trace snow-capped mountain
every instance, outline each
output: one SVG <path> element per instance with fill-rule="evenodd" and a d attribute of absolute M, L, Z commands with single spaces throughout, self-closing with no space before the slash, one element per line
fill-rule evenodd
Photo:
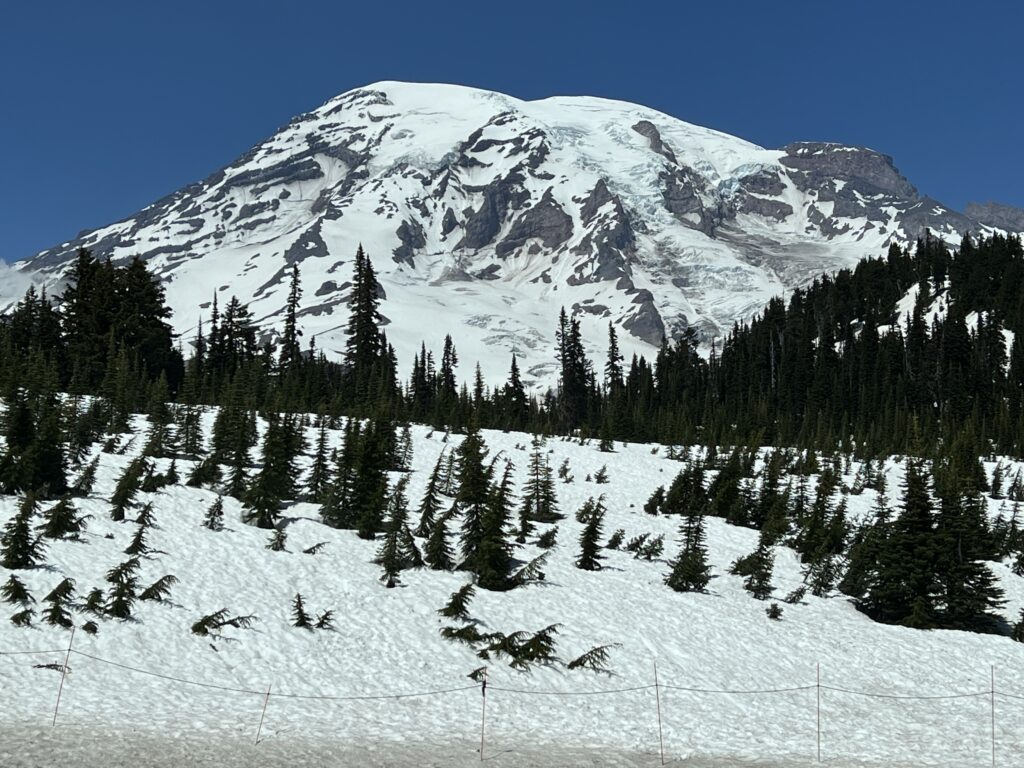
<path fill-rule="evenodd" d="M 954 241 L 965 231 L 1024 227 L 1024 213 L 999 206 L 977 206 L 969 218 L 919 194 L 886 156 L 869 149 L 825 143 L 797 143 L 773 151 L 633 104 L 587 97 L 555 97 L 532 102 L 460 86 L 382 82 L 342 94 L 292 122 L 220 172 L 153 203 L 134 216 L 42 252 L 19 265 L 57 283 L 80 245 L 115 260 L 140 255 L 165 281 L 177 328 L 188 338 L 216 295 L 238 294 L 268 328 L 281 320 L 291 264 L 300 264 L 303 283 L 302 320 L 306 335 L 330 353 L 343 347 L 347 292 L 355 249 L 361 242 L 373 259 L 384 293 L 388 336 L 406 366 L 422 341 L 437 350 L 445 333 L 453 333 L 466 375 L 477 360 L 489 381 L 502 381 L 515 351 L 528 378 L 540 386 L 553 382 L 552 346 L 557 313 L 561 307 L 580 315 L 586 340 L 595 354 L 604 349 L 608 321 L 618 326 L 624 351 L 651 353 L 662 338 L 694 325 L 706 340 L 753 314 L 772 296 L 883 250 L 892 239 L 912 239 L 926 227 Z"/>

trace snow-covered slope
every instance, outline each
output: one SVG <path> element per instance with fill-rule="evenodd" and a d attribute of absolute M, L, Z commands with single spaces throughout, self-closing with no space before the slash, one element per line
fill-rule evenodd
<path fill-rule="evenodd" d="M 189 336 L 215 293 L 223 299 L 237 293 L 269 327 L 281 319 L 290 265 L 300 264 L 304 281 L 303 326 L 323 350 L 343 348 L 346 290 L 358 243 L 370 252 L 387 298 L 388 335 L 405 367 L 422 340 L 435 350 L 451 331 L 468 372 L 478 360 L 489 381 L 503 380 L 513 351 L 530 381 L 542 386 L 553 382 L 552 341 L 560 306 L 582 316 L 584 336 L 594 352 L 604 349 L 609 320 L 619 326 L 625 353 L 644 352 L 690 325 L 712 338 L 759 310 L 770 297 L 806 283 L 815 276 L 880 253 L 892 239 L 907 240 L 928 227 L 951 240 L 983 225 L 919 194 L 887 157 L 866 148 L 802 142 L 775 151 L 629 103 L 582 97 L 555 97 L 532 102 L 460 86 L 381 82 L 343 94 L 297 118 L 228 167 L 147 207 L 136 215 L 40 253 L 20 265 L 55 283 L 80 245 L 116 259 L 139 254 L 165 279 L 178 330 Z M 1014 220 L 1003 210 L 999 224 Z"/>
<path fill-rule="evenodd" d="M 573 442 L 551 440 L 551 464 L 570 463 L 574 482 L 557 484 L 562 520 L 544 583 L 503 593 L 478 592 L 469 609 L 487 631 L 537 630 L 558 623 L 557 664 L 517 673 L 500 659 L 490 661 L 486 725 L 487 751 L 502 765 L 582 763 L 556 757 L 570 750 L 593 750 L 590 766 L 602 755 L 636 754 L 655 764 L 659 741 L 653 672 L 657 662 L 665 747 L 668 757 L 771 758 L 778 765 L 811 764 L 817 752 L 817 665 L 821 664 L 821 750 L 832 765 L 986 765 L 991 751 L 991 665 L 997 676 L 996 742 L 1001 766 L 1024 761 L 1019 694 L 1024 683 L 1024 645 L 999 637 L 949 631 L 918 631 L 872 623 L 842 597 L 806 597 L 774 622 L 726 568 L 755 547 L 758 532 L 708 519 L 708 543 L 714 576 L 707 594 L 677 594 L 663 584 L 668 558 L 675 555 L 678 519 L 647 516 L 640 508 L 653 489 L 670 481 L 682 465 L 649 445 L 618 445 L 611 455 Z M 484 664 L 470 648 L 441 639 L 438 610 L 469 577 L 461 572 L 406 571 L 400 588 L 382 587 L 373 543 L 320 524 L 314 505 L 299 504 L 287 509 L 287 553 L 266 550 L 268 533 L 239 523 L 237 502 L 226 499 L 226 530 L 214 533 L 199 525 L 214 493 L 177 486 L 139 497 L 153 504 L 156 524 L 138 580 L 143 586 L 169 572 L 179 577 L 168 604 L 139 602 L 132 622 L 101 621 L 97 636 L 77 632 L 57 721 L 71 733 L 133 748 L 180 736 L 206 755 L 251 748 L 268 686 L 273 690 L 261 729 L 270 754 L 299 756 L 307 746 L 373 749 L 367 764 L 469 764 L 480 741 L 481 694 L 466 675 Z M 69 632 L 49 627 L 17 629 L 2 616 L 0 651 L 55 650 L 39 655 L 0 656 L 0 743 L 51 722 L 60 673 L 34 665 L 63 664 Z M 111 522 L 107 502 L 129 455 L 104 454 L 94 496 L 76 503 L 92 516 L 84 542 L 50 542 L 45 569 L 19 572 L 38 600 L 68 575 L 82 597 L 121 561 L 137 526 Z M 609 550 L 603 571 L 587 572 L 574 567 L 581 528 L 572 514 L 588 497 L 604 493 L 608 511 L 605 532 L 665 534 L 666 555 L 650 563 Z M 438 456 L 460 440 L 414 426 L 414 456 L 409 493 L 415 503 Z M 200 616 L 221 609 L 260 617 L 252 630 L 226 630 L 224 639 L 198 638 L 188 630 Z M 290 626 L 291 599 L 301 591 L 310 611 L 335 610 L 337 631 L 307 631 Z M 521 488 L 530 436 L 485 431 L 489 449 L 515 461 Z M 598 644 L 613 644 L 610 675 L 567 670 L 563 663 Z M 802 582 L 796 553 L 779 546 L 773 579 L 779 599 Z M 1008 595 L 1003 615 L 1014 621 L 1024 605 L 1024 580 L 1001 563 L 993 566 Z M 868 516 L 874 493 L 847 497 L 852 520 Z M 17 499 L 0 498 L 0 525 L 14 515 Z M 889 488 L 898 489 L 902 467 L 888 463 Z M 961 695 L 965 698 L 903 700 L 883 697 Z M 609 484 L 586 481 L 607 464 Z M 389 699 L 371 697 L 437 691 L 436 695 Z M 541 552 L 532 542 L 516 554 L 523 559 Z M 327 544 L 319 555 L 302 554 L 320 541 Z"/>

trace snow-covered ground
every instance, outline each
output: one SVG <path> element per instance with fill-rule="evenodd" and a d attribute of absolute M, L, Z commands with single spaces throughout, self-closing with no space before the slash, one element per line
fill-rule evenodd
<path fill-rule="evenodd" d="M 543 584 L 501 593 L 478 592 L 469 610 L 490 631 L 536 630 L 558 623 L 557 652 L 564 663 L 596 645 L 614 643 L 610 675 L 567 670 L 563 663 L 519 673 L 500 661 L 489 662 L 485 755 L 493 765 L 655 765 L 659 759 L 659 724 L 653 672 L 656 662 L 666 757 L 696 765 L 797 765 L 816 760 L 819 729 L 822 761 L 837 765 L 975 765 L 992 762 L 991 670 L 996 669 L 995 738 L 998 765 L 1018 765 L 1024 758 L 1024 698 L 1024 646 L 1008 638 L 947 631 L 924 632 L 872 623 L 842 597 L 806 598 L 774 622 L 726 568 L 755 547 L 757 532 L 708 519 L 708 541 L 714 577 L 707 594 L 676 594 L 662 582 L 676 548 L 678 519 L 646 516 L 641 506 L 656 486 L 668 484 L 682 466 L 651 446 L 616 444 L 615 454 L 560 439 L 547 441 L 554 467 L 568 458 L 575 481 L 557 484 L 563 520 Z M 404 572 L 401 588 L 385 589 L 372 562 L 377 545 L 320 524 L 315 505 L 298 504 L 288 510 L 288 552 L 267 551 L 268 533 L 240 523 L 238 502 L 225 498 L 228 528 L 216 534 L 199 526 L 214 493 L 178 486 L 151 495 L 157 526 L 139 580 L 143 586 L 168 573 L 179 577 L 169 605 L 141 601 L 131 622 L 102 621 L 97 636 L 76 632 L 56 730 L 50 728 L 61 673 L 34 665 L 63 662 L 70 633 L 43 625 L 25 630 L 0 621 L 0 652 L 51 651 L 38 655 L 0 655 L 0 765 L 264 764 L 459 765 L 479 761 L 482 696 L 467 674 L 482 665 L 471 649 L 442 639 L 437 611 L 468 575 L 426 570 Z M 92 516 L 85 543 L 51 542 L 45 568 L 19 573 L 38 600 L 68 575 L 82 597 L 119 562 L 137 526 L 110 521 L 107 499 L 130 456 L 104 454 L 94 497 L 78 502 Z M 624 552 L 606 552 L 605 570 L 591 573 L 574 568 L 580 529 L 572 514 L 588 497 L 604 494 L 608 510 L 605 532 L 666 534 L 664 558 L 645 563 Z M 438 455 L 459 441 L 414 425 L 414 464 L 409 491 L 415 507 Z M 188 631 L 195 620 L 220 608 L 260 617 L 252 630 L 228 630 L 222 640 L 197 637 Z M 309 632 L 290 625 L 291 599 L 300 591 L 311 611 L 335 610 L 337 630 Z M 529 452 L 528 434 L 484 432 L 488 448 L 513 460 L 522 481 Z M 798 557 L 789 549 L 777 548 L 774 583 L 779 600 L 802 581 Z M 1024 580 L 995 565 L 1007 594 L 1006 619 L 1014 621 L 1024 606 Z M 869 491 L 847 498 L 852 519 L 868 514 L 875 494 Z M 864 692 L 889 696 L 977 694 L 961 698 L 911 699 L 867 697 Z M 897 502 L 901 466 L 889 463 L 890 496 Z M 0 498 L 0 524 L 17 510 L 17 498 Z M 584 479 L 606 464 L 610 483 L 600 486 Z M 268 686 L 271 690 L 259 745 L 253 745 Z M 442 695 L 357 699 L 450 690 Z M 541 552 L 530 543 L 518 554 L 524 560 Z M 320 555 L 301 554 L 317 542 L 327 542 Z"/>

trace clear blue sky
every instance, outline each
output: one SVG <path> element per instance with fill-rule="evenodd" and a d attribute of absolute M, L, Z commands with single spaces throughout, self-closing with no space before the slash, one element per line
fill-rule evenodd
<path fill-rule="evenodd" d="M 531 99 L 556 94 L 596 95 L 634 101 L 771 147 L 806 138 L 867 145 L 894 156 L 897 165 L 919 189 L 953 206 L 990 198 L 1024 207 L 1024 64 L 1021 4 L 1013 2 L 739 1 L 592 3 L 523 0 L 460 2 L 279 2 L 218 0 L 161 2 L 44 2 L 4 3 L 0 29 L 0 258 L 13 260 L 69 238 L 80 230 L 109 223 L 226 164 L 297 114 L 353 87 L 384 79 L 463 83 Z"/>

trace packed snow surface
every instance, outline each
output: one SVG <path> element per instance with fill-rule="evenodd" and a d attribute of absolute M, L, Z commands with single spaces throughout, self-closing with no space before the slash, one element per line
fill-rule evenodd
<path fill-rule="evenodd" d="M 807 765 L 816 760 L 819 729 L 822 760 L 833 765 L 979 765 L 991 762 L 994 672 L 997 764 L 1020 765 L 1024 752 L 1024 688 L 1024 646 L 1005 637 L 946 631 L 919 631 L 873 623 L 842 597 L 806 597 L 773 622 L 727 567 L 755 547 L 757 532 L 708 518 L 708 542 L 714 577 L 706 594 L 676 594 L 662 583 L 676 548 L 678 519 L 647 516 L 640 508 L 656 486 L 668 484 L 682 466 L 653 445 L 616 444 L 614 452 L 553 438 L 546 443 L 554 467 L 568 459 L 574 480 L 557 486 L 563 519 L 543 584 L 497 593 L 478 590 L 469 610 L 486 631 L 537 630 L 556 623 L 559 663 L 519 673 L 500 660 L 489 661 L 484 754 L 493 765 L 654 765 L 659 759 L 658 699 L 665 754 L 682 766 Z M 67 764 L 82 765 L 468 765 L 478 760 L 483 696 L 468 674 L 484 664 L 470 648 L 443 640 L 437 611 L 468 578 L 464 572 L 404 571 L 400 588 L 382 586 L 373 543 L 320 524 L 316 505 L 300 503 L 287 509 L 287 553 L 267 550 L 268 533 L 239 522 L 239 503 L 225 497 L 227 530 L 213 533 L 199 525 L 215 493 L 177 485 L 151 495 L 156 524 L 139 580 L 143 586 L 168 573 L 179 577 L 168 604 L 139 602 L 131 622 L 101 621 L 98 635 L 76 632 L 57 722 L 50 729 L 61 673 L 41 665 L 64 663 L 70 632 L 40 624 L 28 630 L 0 621 L 0 652 L 47 651 L 38 655 L 0 655 L 0 763 L 6 766 Z M 50 542 L 44 568 L 18 572 L 38 600 L 68 575 L 82 597 L 118 563 L 137 526 L 110 521 L 107 500 L 131 455 L 104 454 L 94 496 L 78 503 L 91 516 L 85 542 Z M 604 532 L 665 534 L 665 555 L 650 563 L 624 552 L 608 551 L 603 571 L 575 569 L 580 529 L 572 515 L 587 498 L 602 494 L 608 509 Z M 415 507 L 438 455 L 462 439 L 414 425 L 414 458 L 409 497 Z M 222 639 L 197 637 L 188 630 L 198 618 L 222 608 L 260 618 L 251 631 L 227 629 Z M 530 435 L 484 431 L 488 449 L 514 461 L 520 482 L 527 463 Z M 306 631 L 290 626 L 291 600 L 300 591 L 310 611 L 335 610 L 337 631 Z M 778 547 L 774 580 L 778 600 L 801 583 L 801 567 L 793 550 Z M 567 670 L 564 663 L 596 645 L 613 644 L 610 674 Z M 1008 597 L 1002 612 L 1012 622 L 1024 606 L 1024 582 L 1004 564 L 993 565 Z M 874 492 L 847 497 L 852 520 L 868 516 Z M 895 503 L 903 468 L 891 460 L 886 473 Z M 18 499 L 0 498 L 0 524 L 15 513 Z M 892 696 L 964 696 L 960 698 L 907 699 L 868 697 L 864 693 Z M 542 551 L 530 543 L 516 554 L 524 561 Z M 607 485 L 586 480 L 607 464 Z M 320 541 L 327 544 L 317 556 L 302 553 Z M 265 702 L 260 745 L 253 744 Z"/>

